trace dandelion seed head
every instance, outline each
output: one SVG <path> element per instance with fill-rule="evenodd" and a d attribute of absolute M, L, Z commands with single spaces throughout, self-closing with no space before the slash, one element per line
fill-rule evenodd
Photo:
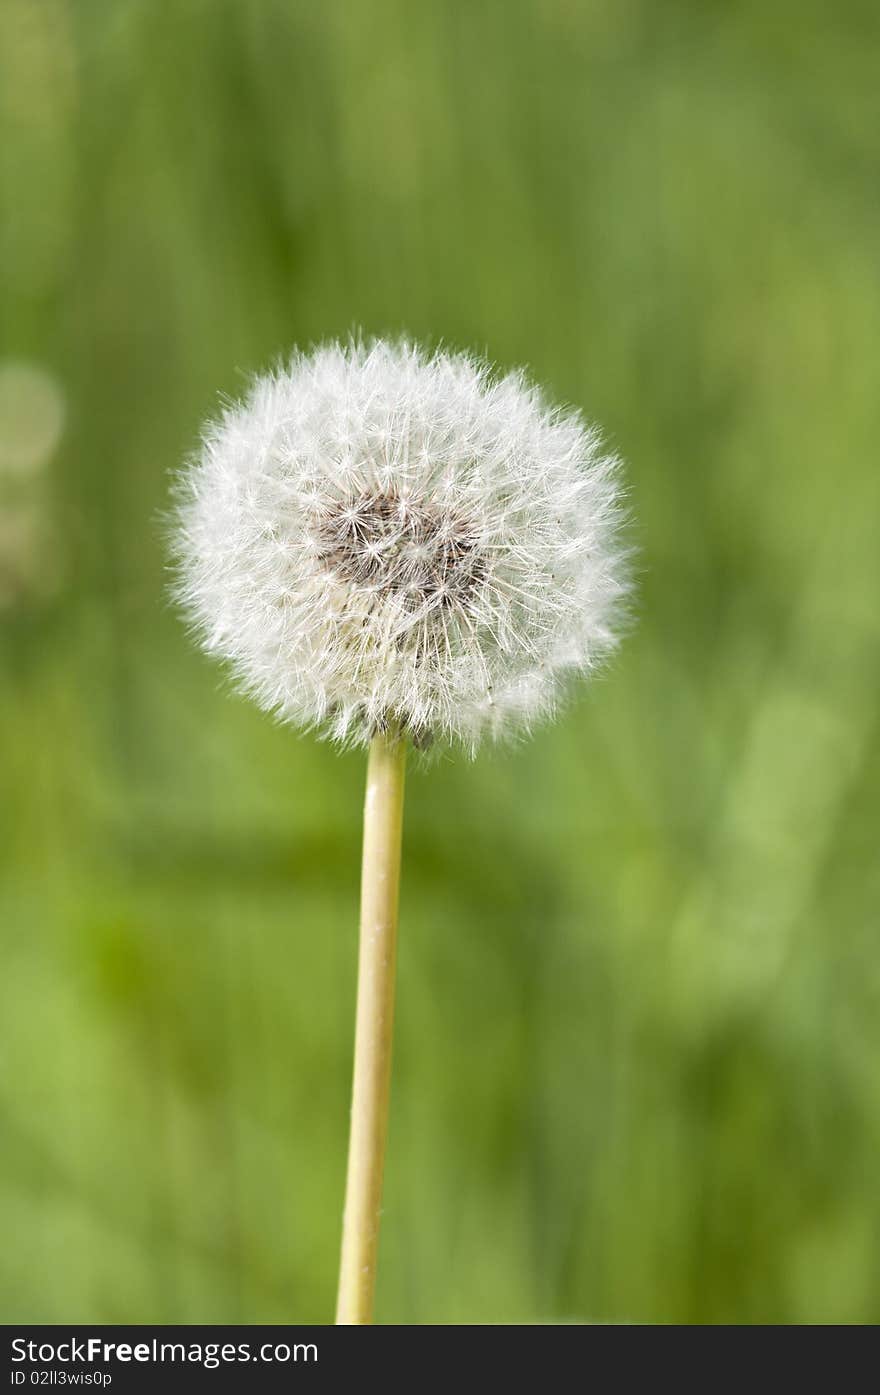
<path fill-rule="evenodd" d="M 553 713 L 573 677 L 591 675 L 615 646 L 628 584 L 618 463 L 579 414 L 552 409 L 520 372 L 501 376 L 472 355 L 424 351 L 410 342 L 379 342 L 324 345 L 254 382 L 243 402 L 225 407 L 180 478 L 176 534 L 178 594 L 206 650 L 228 661 L 241 685 L 278 717 L 349 743 L 366 744 L 377 730 L 397 726 L 422 745 L 438 739 L 474 750 L 483 738 L 517 734 Z"/>

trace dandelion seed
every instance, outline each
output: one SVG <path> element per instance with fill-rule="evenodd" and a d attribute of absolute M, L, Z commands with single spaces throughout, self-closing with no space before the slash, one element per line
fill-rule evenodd
<path fill-rule="evenodd" d="M 182 481 L 178 536 L 179 593 L 208 651 L 226 659 L 240 682 L 267 710 L 345 742 L 368 744 L 379 725 L 475 749 L 483 738 L 515 734 L 553 713 L 574 677 L 590 675 L 612 649 L 627 584 L 617 464 L 577 413 L 552 409 L 520 373 L 500 376 L 471 355 L 424 352 L 409 343 L 327 344 L 255 383 L 247 397 L 210 426 Z"/>

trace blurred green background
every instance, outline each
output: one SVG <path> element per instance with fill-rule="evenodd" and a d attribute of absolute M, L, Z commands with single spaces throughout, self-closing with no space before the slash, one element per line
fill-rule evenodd
<path fill-rule="evenodd" d="M 583 406 L 627 458 L 641 574 L 638 624 L 616 663 L 559 723 L 519 749 L 416 771 L 409 782 L 395 1076 L 377 1316 L 384 1321 L 871 1321 L 880 1318 L 880 1135 L 878 435 L 880 13 L 872 2 L 615 0 L 315 0 L 0 0 L 0 271 L 3 281 L 0 351 L 0 875 L 2 1063 L 0 1074 L 0 1310 L 6 1322 L 320 1322 L 332 1318 L 350 1081 L 362 760 L 272 725 L 193 649 L 167 600 L 162 523 L 170 471 L 195 443 L 201 419 L 287 348 L 360 327 L 480 348 L 504 365 L 525 362 L 558 398 Z"/>

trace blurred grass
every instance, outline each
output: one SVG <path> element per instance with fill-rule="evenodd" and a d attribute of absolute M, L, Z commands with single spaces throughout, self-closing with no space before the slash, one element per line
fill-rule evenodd
<path fill-rule="evenodd" d="M 0 478 L 0 894 L 3 1068 L 0 1078 L 0 1311 L 6 1321 L 324 1321 L 332 1314 L 350 1066 L 361 761 L 277 728 L 234 696 L 191 647 L 167 604 L 160 513 L 173 467 L 217 400 L 290 346 L 359 327 L 481 347 L 502 363 L 527 362 L 558 396 L 586 407 L 628 458 L 642 574 L 639 625 L 616 666 L 560 724 L 521 749 L 415 774 L 409 790 L 398 1036 L 378 1315 L 387 1321 L 876 1321 L 880 1316 L 880 967 L 877 954 L 880 625 L 878 599 L 878 14 L 873 4 L 516 0 L 332 5 L 234 0 L 0 0 L 1 366 L 23 362 L 49 377 L 67 412 L 58 447 Z M 9 406 L 0 434 L 28 431 Z"/>

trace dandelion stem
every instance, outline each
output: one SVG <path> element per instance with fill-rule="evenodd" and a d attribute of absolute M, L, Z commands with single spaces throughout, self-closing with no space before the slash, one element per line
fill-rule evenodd
<path fill-rule="evenodd" d="M 369 1324 L 372 1320 L 384 1161 L 389 1104 L 406 741 L 394 732 L 374 736 L 369 753 L 364 817 L 359 960 L 351 1123 L 336 1323 L 340 1324 Z"/>

